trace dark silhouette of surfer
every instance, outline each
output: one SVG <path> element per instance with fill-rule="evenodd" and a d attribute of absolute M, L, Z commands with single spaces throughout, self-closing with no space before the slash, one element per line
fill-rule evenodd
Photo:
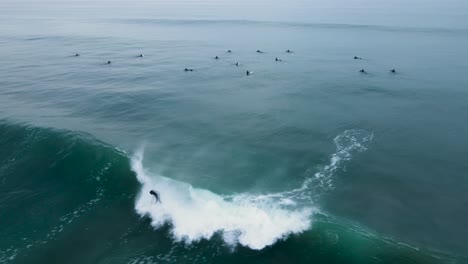
<path fill-rule="evenodd" d="M 292 51 L 288 49 L 288 50 L 285 51 L 288 53 L 292 53 Z"/>
<path fill-rule="evenodd" d="M 78 53 L 76 53 L 75 56 L 76 57 L 80 56 L 80 54 Z"/>
<path fill-rule="evenodd" d="M 161 203 L 160 197 L 159 193 L 153 190 L 149 190 L 151 191 L 149 193 L 155 197 L 156 201 L 157 202 Z"/>
<path fill-rule="evenodd" d="M 107 63 L 107 64 L 111 64 L 111 63 L 110 59 Z"/>
<path fill-rule="evenodd" d="M 396 71 L 397 70 L 393 69 L 389 71 L 392 73 L 396 73 Z"/>
<path fill-rule="evenodd" d="M 276 63 L 277 62 L 281 62 L 282 60 L 278 58 L 275 58 Z"/>
<path fill-rule="evenodd" d="M 358 72 L 365 74 L 367 74 L 367 72 L 363 69 L 362 69 Z"/>
<path fill-rule="evenodd" d="M 355 56 L 354 55 L 354 59 L 357 60 L 361 60 L 362 58 Z"/>
<path fill-rule="evenodd" d="M 252 73 L 252 72 L 248 70 L 246 72 L 247 77 L 248 76 Z"/>
<path fill-rule="evenodd" d="M 263 51 L 259 50 L 255 51 L 258 53 L 263 53 Z"/>
<path fill-rule="evenodd" d="M 185 68 L 184 71 L 188 72 L 189 71 L 195 71 L 193 69 Z"/>

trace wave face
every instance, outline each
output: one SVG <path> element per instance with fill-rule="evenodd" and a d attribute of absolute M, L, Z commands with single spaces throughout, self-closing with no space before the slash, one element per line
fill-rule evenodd
<path fill-rule="evenodd" d="M 125 196 L 129 202 L 133 199 L 137 184 L 129 167 L 129 161 L 124 153 L 94 138 L 89 134 L 19 125 L 0 120 L 0 263 L 41 263 L 40 259 L 48 259 L 47 252 L 70 252 L 69 249 L 81 243 L 93 246 L 103 243 L 102 234 L 93 232 L 90 223 L 98 223 L 122 216 L 108 213 L 97 218 L 96 212 L 107 212 L 103 205 L 119 206 L 114 202 Z M 66 254 L 54 253 L 54 259 L 43 263 L 71 263 L 74 258 Z M 93 237 L 93 241 L 88 241 L 89 237 Z M 82 264 L 87 262 L 82 258 Z"/>
<path fill-rule="evenodd" d="M 466 258 L 458 261 L 458 257 L 411 246 L 371 232 L 353 223 L 321 212 L 318 207 L 317 196 L 333 188 L 333 180 L 358 153 L 366 150 L 371 142 L 373 134 L 362 130 L 348 130 L 335 137 L 336 151 L 330 155 L 329 160 L 315 171 L 310 173 L 298 188 L 281 192 L 260 194 L 246 193 L 224 195 L 205 190 L 152 173 L 143 167 L 143 150 L 129 158 L 125 153 L 87 134 L 21 125 L 0 121 L 0 263 L 278 263 L 338 263 L 361 264 L 401 263 L 406 264 L 466 263 Z M 156 204 L 148 193 L 153 188 L 160 192 L 162 204 Z"/>
<path fill-rule="evenodd" d="M 233 247 L 239 244 L 252 249 L 259 250 L 271 245 L 291 234 L 298 234 L 308 230 L 311 226 L 313 213 L 318 210 L 312 199 L 311 190 L 315 190 L 312 185 L 316 183 L 325 190 L 331 187 L 333 175 L 348 161 L 352 158 L 352 154 L 366 150 L 373 137 L 371 133 L 361 130 L 347 130 L 334 139 L 337 150 L 331 155 L 329 163 L 311 177 L 306 179 L 301 187 L 290 191 L 259 195 L 244 193 L 233 195 L 219 195 L 207 190 L 195 188 L 189 184 L 177 181 L 146 171 L 143 166 L 143 149 L 137 152 L 132 159 L 132 168 L 142 186 L 140 194 L 137 199 L 135 207 L 138 214 L 151 217 L 151 224 L 157 228 L 167 224 L 171 225 L 171 233 L 176 241 L 182 241 L 188 244 L 213 237 L 216 233 L 220 233 L 225 244 Z M 158 190 L 161 194 L 162 203 L 157 203 L 149 193 L 153 189 Z"/>

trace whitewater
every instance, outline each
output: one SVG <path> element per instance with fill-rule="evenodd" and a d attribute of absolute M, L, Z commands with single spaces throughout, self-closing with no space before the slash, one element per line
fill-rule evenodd
<path fill-rule="evenodd" d="M 155 228 L 159 228 L 167 224 L 170 228 L 171 235 L 175 241 L 188 244 L 195 243 L 203 239 L 210 239 L 215 235 L 219 234 L 227 246 L 233 248 L 239 245 L 256 250 L 260 250 L 280 240 L 286 239 L 290 234 L 299 234 L 311 228 L 313 223 L 313 214 L 320 211 L 312 198 L 314 192 L 318 192 L 318 187 L 324 191 L 332 188 L 332 180 L 337 171 L 343 167 L 347 161 L 351 160 L 353 154 L 365 151 L 373 138 L 373 133 L 364 130 L 352 129 L 345 131 L 334 138 L 336 152 L 330 155 L 328 164 L 321 167 L 317 172 L 306 178 L 301 186 L 295 189 L 277 193 L 261 194 L 242 193 L 231 195 L 223 195 L 195 187 L 187 183 L 168 178 L 146 170 L 143 165 L 144 155 L 144 148 L 140 148 L 133 156 L 131 160 L 131 166 L 141 184 L 141 190 L 136 199 L 135 210 L 141 216 L 148 216 L 151 220 L 151 225 Z M 153 188 L 161 193 L 161 203 L 157 203 L 149 193 Z"/>

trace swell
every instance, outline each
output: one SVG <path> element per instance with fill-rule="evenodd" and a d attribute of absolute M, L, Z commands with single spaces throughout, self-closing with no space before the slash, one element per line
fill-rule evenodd
<path fill-rule="evenodd" d="M 85 133 L 35 127 L 2 120 L 0 127 L 0 263 L 171 263 L 178 262 L 205 263 L 237 263 L 241 262 L 270 263 L 277 261 L 284 263 L 314 262 L 319 263 L 462 263 L 467 259 L 444 253 L 410 246 L 367 230 L 354 223 L 321 212 L 312 194 L 333 189 L 333 178 L 353 157 L 368 148 L 373 134 L 360 130 L 347 130 L 335 138 L 336 151 L 330 154 L 330 161 L 314 172 L 310 172 L 303 185 L 280 193 L 254 194 L 245 193 L 230 195 L 219 194 L 154 174 L 143 167 L 143 152 L 136 153 L 131 159 L 123 152 Z M 147 190 L 161 186 L 162 202 L 170 207 L 164 208 L 148 199 Z M 150 223 L 155 230 L 147 230 Z"/>
<path fill-rule="evenodd" d="M 375 31 L 396 32 L 443 34 L 468 34 L 468 29 L 462 28 L 423 27 L 411 27 L 379 25 L 354 24 L 332 23 L 313 23 L 301 22 L 279 21 L 240 20 L 232 20 L 226 19 L 227 20 L 190 19 L 153 19 L 141 18 L 137 19 L 115 19 L 111 21 L 135 24 L 159 24 L 171 26 L 185 25 L 200 26 L 210 25 L 243 26 L 254 26 L 295 28 L 330 29 L 367 30 Z"/>

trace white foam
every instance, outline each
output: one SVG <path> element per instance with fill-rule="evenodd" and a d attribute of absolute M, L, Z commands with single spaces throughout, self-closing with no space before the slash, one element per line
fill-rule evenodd
<path fill-rule="evenodd" d="M 350 159 L 353 151 L 362 151 L 366 149 L 366 143 L 371 141 L 373 135 L 364 131 L 354 130 L 348 130 L 334 139 L 338 151 L 331 156 L 329 164 L 325 166 L 318 172 L 306 179 L 302 186 L 294 190 L 264 195 L 242 194 L 230 196 L 222 196 L 206 190 L 195 188 L 189 184 L 181 182 L 148 172 L 143 168 L 143 149 L 137 152 L 132 159 L 132 168 L 142 186 L 141 191 L 136 201 L 135 210 L 142 216 L 148 215 L 155 229 L 167 223 L 171 226 L 171 233 L 176 241 L 182 241 L 189 244 L 204 239 L 209 239 L 218 232 L 226 244 L 230 246 L 241 245 L 258 250 L 273 244 L 277 241 L 284 239 L 289 235 L 303 232 L 311 227 L 311 219 L 315 209 L 311 199 L 307 204 L 303 203 L 305 196 L 309 195 L 307 191 L 312 183 L 319 181 L 326 185 L 331 183 L 331 176 L 343 162 Z M 158 190 L 161 195 L 161 203 L 156 203 L 155 199 L 148 192 L 153 189 Z M 295 202 L 300 200 L 302 201 L 301 205 Z"/>
<path fill-rule="evenodd" d="M 231 197 L 224 197 L 206 190 L 194 188 L 188 184 L 160 176 L 154 175 L 149 176 L 142 167 L 143 152 L 139 152 L 132 160 L 132 168 L 137 174 L 137 178 L 142 184 L 142 190 L 136 202 L 136 211 L 141 215 L 147 215 L 151 217 L 153 227 L 159 227 L 166 223 L 172 225 L 171 232 L 175 240 L 190 243 L 205 239 L 209 239 L 216 233 L 220 233 L 225 243 L 234 247 L 237 243 L 253 249 L 260 249 L 273 244 L 278 240 L 286 238 L 289 234 L 300 233 L 308 229 L 311 225 L 312 208 L 305 208 L 287 209 L 276 203 L 277 199 L 244 194 Z M 156 203 L 154 199 L 148 192 L 152 189 L 160 190 L 162 203 Z"/>
<path fill-rule="evenodd" d="M 333 177 L 338 169 L 342 168 L 343 163 L 350 160 L 352 158 L 352 154 L 357 152 L 358 153 L 367 150 L 367 145 L 372 141 L 373 137 L 373 133 L 370 133 L 364 130 L 354 129 L 345 131 L 333 139 L 337 149 L 335 153 L 331 155 L 330 159 L 330 163 L 323 167 L 322 169 L 315 173 L 313 177 L 305 181 L 302 188 L 309 188 L 311 183 L 315 181 L 319 183 L 321 187 L 325 189 L 329 189 L 333 187 Z"/>
<path fill-rule="evenodd" d="M 345 131 L 333 139 L 336 146 L 336 152 L 331 155 L 328 163 L 315 172 L 307 172 L 303 184 L 298 188 L 291 190 L 278 193 L 269 194 L 270 197 L 282 197 L 282 203 L 310 203 L 314 201 L 314 197 L 319 195 L 325 191 L 333 189 L 333 180 L 338 170 L 343 169 L 343 168 L 347 161 L 351 160 L 353 154 L 365 151 L 373 138 L 373 133 L 370 133 L 364 130 L 354 129 Z"/>

